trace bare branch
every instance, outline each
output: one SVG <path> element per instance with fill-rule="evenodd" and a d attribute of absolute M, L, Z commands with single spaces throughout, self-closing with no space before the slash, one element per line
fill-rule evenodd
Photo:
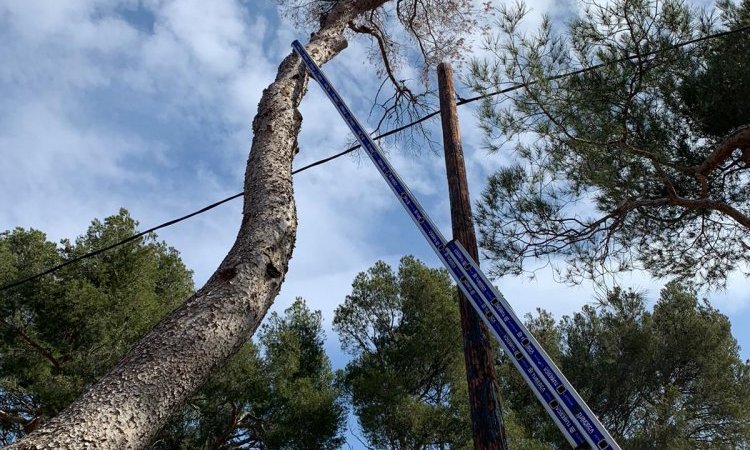
<path fill-rule="evenodd" d="M 710 154 L 702 164 L 694 168 L 694 173 L 704 176 L 721 166 L 731 156 L 735 150 L 741 150 L 743 160 L 748 160 L 750 157 L 746 156 L 750 151 L 750 124 L 737 128 L 729 133 L 716 147 L 714 151 Z"/>
<path fill-rule="evenodd" d="M 49 361 L 53 366 L 56 373 L 60 373 L 61 369 L 61 365 L 51 352 L 51 351 L 39 343 L 22 330 L 21 328 L 12 324 L 6 319 L 0 317 L 0 325 L 1 325 L 14 332 L 25 342 L 39 354 Z"/>

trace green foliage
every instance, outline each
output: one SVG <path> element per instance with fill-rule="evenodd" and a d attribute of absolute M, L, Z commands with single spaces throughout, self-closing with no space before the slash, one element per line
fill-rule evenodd
<path fill-rule="evenodd" d="M 472 448 L 465 375 L 464 371 L 459 316 L 454 289 L 445 270 L 430 269 L 412 257 L 403 257 L 397 274 L 385 262 L 379 261 L 365 273 L 360 273 L 354 280 L 351 293 L 335 313 L 334 328 L 339 334 L 343 346 L 354 358 L 348 365 L 343 378 L 355 412 L 366 437 L 374 448 L 428 449 L 433 448 Z"/>
<path fill-rule="evenodd" d="M 721 137 L 734 128 L 745 124 L 750 110 L 750 97 L 741 94 L 750 92 L 750 65 L 745 57 L 750 54 L 750 41 L 746 32 L 724 37 L 710 44 L 703 66 L 696 69 L 694 73 L 688 76 L 680 88 L 680 93 L 685 102 L 690 115 L 695 118 L 702 131 L 713 136 Z M 740 6 L 727 0 L 718 1 L 725 27 L 731 31 L 750 25 L 750 1 L 743 0 Z"/>
<path fill-rule="evenodd" d="M 728 319 L 705 301 L 699 301 L 694 293 L 676 284 L 668 284 L 651 312 L 647 310 L 644 295 L 631 291 L 613 290 L 597 307 L 587 306 L 572 317 L 564 317 L 556 326 L 547 313 L 541 312 L 529 325 L 572 383 L 625 450 L 727 449 L 746 448 L 750 440 L 750 364 L 739 359 L 737 342 L 732 336 Z M 567 447 L 559 433 L 527 389 L 521 390 L 523 382 L 506 364 L 498 369 L 503 370 L 503 390 L 520 423 L 532 431 L 532 435 L 559 448 Z"/>
<path fill-rule="evenodd" d="M 614 289 L 595 306 L 585 306 L 579 313 L 558 322 L 548 313 L 540 309 L 535 316 L 527 316 L 527 326 L 625 450 L 739 449 L 750 444 L 750 363 L 741 361 L 728 319 L 693 291 L 673 282 L 665 287 L 652 311 L 641 293 Z M 341 378 L 368 442 L 374 448 L 430 449 L 435 448 L 472 448 L 456 292 L 444 270 L 429 269 L 412 257 L 404 257 L 397 273 L 381 261 L 354 279 L 352 292 L 337 310 L 334 325 L 346 350 L 354 357 Z M 499 352 L 497 370 L 510 449 L 545 450 L 570 447 L 506 356 Z"/>
<path fill-rule="evenodd" d="M 161 317 L 181 303 L 193 290 L 191 272 L 183 265 L 176 250 L 159 241 L 153 235 L 134 241 L 100 257 L 65 267 L 57 273 L 0 293 L 0 378 L 0 408 L 5 414 L 0 419 L 0 439 L 5 443 L 11 442 L 61 410 L 110 368 L 138 338 L 154 325 Z M 117 215 L 93 221 L 86 234 L 73 243 L 66 240 L 59 246 L 47 241 L 44 232 L 19 228 L 0 234 L 0 285 L 37 273 L 54 265 L 136 234 L 138 224 L 122 209 Z"/>
<path fill-rule="evenodd" d="M 319 311 L 311 312 L 299 297 L 283 316 L 273 313 L 261 330 L 258 347 L 251 343 L 245 344 L 220 372 L 216 373 L 180 413 L 176 414 L 150 447 L 151 450 L 172 449 L 239 449 L 298 450 L 339 448 L 344 442 L 341 432 L 347 415 L 327 357 L 323 348 L 324 338 Z"/>
<path fill-rule="evenodd" d="M 434 449 L 473 449 L 457 293 L 445 270 L 428 268 L 412 257 L 403 257 L 396 274 L 385 262 L 378 262 L 365 273 L 360 273 L 354 280 L 351 293 L 336 311 L 334 325 L 344 347 L 353 357 L 343 375 L 343 381 L 366 438 L 373 448 Z M 539 442 L 530 437 L 522 424 L 516 420 L 513 411 L 506 411 L 506 432 L 511 448 L 542 449 Z"/>
<path fill-rule="evenodd" d="M 311 312 L 299 297 L 292 306 L 285 311 L 285 319 L 273 314 L 261 332 L 260 341 L 266 352 L 266 370 L 269 378 L 271 405 L 267 413 L 274 425 L 267 434 L 266 440 L 268 449 L 332 449 L 344 444 L 340 432 L 345 420 L 345 407 L 339 401 L 340 392 L 334 385 L 334 379 L 329 360 L 323 348 L 325 337 L 322 329 L 320 311 Z"/>
<path fill-rule="evenodd" d="M 102 254 L 66 267 L 51 275 L 0 293 L 0 419 L 0 438 L 3 445 L 15 441 L 71 403 L 84 389 L 106 373 L 145 332 L 193 293 L 192 275 L 180 259 L 178 252 L 151 235 Z M 261 330 L 259 347 L 247 342 L 223 369 L 214 374 L 183 410 L 179 411 L 151 444 L 150 449 L 272 449 L 297 450 L 338 448 L 343 442 L 340 431 L 346 416 L 328 359 L 324 352 L 320 312 L 311 312 L 300 298 L 281 316 L 273 313 Z M 48 241 L 41 231 L 17 229 L 0 234 L 0 284 L 6 284 L 137 234 L 137 222 L 123 209 L 117 215 L 93 221 L 86 233 L 72 242 L 64 239 L 60 246 Z"/>
<path fill-rule="evenodd" d="M 485 43 L 495 60 L 474 62 L 471 82 L 481 94 L 504 86 L 509 80 L 526 86 L 503 96 L 488 98 L 479 111 L 490 149 L 499 149 L 505 142 L 516 141 L 516 160 L 490 178 L 477 211 L 482 244 L 499 274 L 521 274 L 528 261 L 554 263 L 564 258 L 565 266 L 554 265 L 565 280 L 573 282 L 635 268 L 645 268 L 656 276 L 673 276 L 682 281 L 721 287 L 733 269 L 748 270 L 747 240 L 750 236 L 750 139 L 745 126 L 750 124 L 750 69 L 748 65 L 750 33 L 746 32 L 676 49 L 670 46 L 723 29 L 735 29 L 748 24 L 750 3 L 721 3 L 723 27 L 717 27 L 715 18 L 676 0 L 616 0 L 609 2 L 584 2 L 581 15 L 559 34 L 547 18 L 536 35 L 523 31 L 524 4 L 501 9 L 498 33 Z M 602 64 L 600 68 L 571 76 L 557 76 Z M 637 55 L 634 60 L 620 61 L 625 55 Z"/>

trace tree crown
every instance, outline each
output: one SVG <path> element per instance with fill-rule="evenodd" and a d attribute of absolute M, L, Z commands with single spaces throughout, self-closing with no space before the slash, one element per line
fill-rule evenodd
<path fill-rule="evenodd" d="M 479 111 L 490 148 L 498 150 L 504 139 L 515 140 L 516 161 L 490 177 L 477 213 L 482 245 L 501 275 L 523 273 L 525 260 L 536 259 L 553 264 L 563 279 L 574 282 L 634 268 L 646 269 L 656 276 L 674 276 L 681 281 L 721 287 L 732 269 L 747 270 L 750 223 L 748 168 L 750 149 L 750 116 L 748 110 L 750 70 L 736 51 L 747 53 L 748 33 L 740 33 L 675 50 L 672 46 L 720 29 L 715 16 L 692 8 L 680 1 L 620 0 L 605 3 L 589 2 L 564 33 L 557 32 L 546 18 L 537 35 L 527 35 L 522 29 L 525 6 L 501 10 L 500 37 L 486 43 L 497 59 L 473 63 L 473 86 L 483 93 L 507 80 L 525 85 L 502 99 L 487 99 Z M 724 2 L 720 16 L 729 30 L 746 24 L 748 3 L 739 6 Z M 574 70 L 598 68 L 564 77 L 559 77 Z M 566 261 L 564 267 L 554 264 L 559 257 Z M 635 59 L 620 61 L 632 54 Z"/>

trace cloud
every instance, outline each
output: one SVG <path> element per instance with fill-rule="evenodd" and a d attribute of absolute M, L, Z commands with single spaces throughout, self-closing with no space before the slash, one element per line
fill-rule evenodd
<path fill-rule="evenodd" d="M 124 193 L 143 185 L 155 185 L 156 180 L 152 173 L 140 171 L 128 161 L 143 159 L 148 152 L 149 159 L 164 149 L 159 143 L 146 144 L 137 136 L 124 134 L 102 127 L 68 120 L 75 115 L 75 108 L 44 98 L 20 105 L 0 123 L 0 147 L 3 151 L 5 172 L 0 179 L 0 192 L 3 198 L 13 199 L 14 206 L 3 211 L 3 224 L 7 227 L 18 225 L 28 226 L 32 225 L 50 231 L 51 235 L 60 238 L 80 231 L 80 221 L 72 217 L 79 214 L 86 218 L 84 223 L 105 211 L 116 211 L 117 203 L 126 200 Z"/>
<path fill-rule="evenodd" d="M 292 39 L 305 37 L 282 23 L 267 2 L 172 0 L 70 0 L 51 2 L 8 0 L 0 4 L 0 93 L 0 152 L 3 156 L 0 196 L 7 207 L 0 209 L 0 227 L 31 226 L 47 231 L 53 240 L 83 233 L 91 219 L 115 213 L 120 206 L 127 207 L 145 228 L 182 215 L 240 191 L 252 135 L 250 125 L 263 89 L 274 79 L 277 65 L 289 51 Z M 439 262 L 365 155 L 343 158 L 294 176 L 294 185 L 300 225 L 296 248 L 282 292 L 273 308 L 281 312 L 298 295 L 305 297 L 312 308 L 322 310 L 328 328 L 335 307 L 344 300 L 354 276 L 382 258 L 395 267 L 402 255 L 413 254 L 435 267 Z M 158 233 L 179 251 L 202 285 L 234 241 L 241 218 L 241 199 Z M 442 152 L 406 153 L 397 144 L 385 146 L 390 159 L 447 237 L 450 233 L 450 219 Z M 344 149 L 352 135 L 313 81 L 301 107 L 303 122 L 296 168 Z M 497 282 L 520 315 L 540 305 L 559 315 L 572 312 L 593 298 L 591 287 L 570 288 L 554 283 L 545 271 L 534 281 L 507 279 Z M 367 58 L 367 42 L 357 40 L 324 69 L 361 119 L 365 119 L 379 83 Z M 488 174 L 497 169 L 509 155 L 486 155 L 471 105 L 459 110 L 472 199 L 477 200 Z M 716 304 L 739 316 L 746 313 L 750 299 L 739 291 L 742 281 Z M 658 295 L 658 283 L 634 278 L 631 282 L 649 286 L 649 292 Z M 335 335 L 329 331 L 328 348 L 337 348 Z M 542 12 L 548 3 L 535 3 L 535 9 Z M 430 125 L 439 140 L 438 121 Z"/>
<path fill-rule="evenodd" d="M 255 39 L 246 27 L 244 21 L 245 17 L 239 4 L 231 0 L 219 0 L 206 3 L 198 0 L 168 1 L 159 12 L 157 19 L 159 31 L 172 37 L 193 56 L 197 67 L 206 71 L 219 78 L 231 76 L 233 72 L 240 68 L 244 51 L 259 51 L 258 47 L 248 49 L 243 43 L 252 43 Z M 256 31 L 264 35 L 264 30 L 260 29 Z"/>
<path fill-rule="evenodd" d="M 236 172 L 237 159 L 226 156 L 246 155 L 250 120 L 262 88 L 273 76 L 272 67 L 260 46 L 251 44 L 268 31 L 266 17 L 251 17 L 239 2 L 224 0 L 205 5 L 194 1 L 155 2 L 72 0 L 50 4 L 9 1 L 0 6 L 0 21 L 8 26 L 0 30 L 0 36 L 8 45 L 0 46 L 0 55 L 5 62 L 0 68 L 0 88 L 4 94 L 0 100 L 0 140 L 8 171 L 1 184 L 4 196 L 13 195 L 19 205 L 0 216 L 0 224 L 6 227 L 31 224 L 44 228 L 47 217 L 52 229 L 70 220 L 70 226 L 50 233 L 57 236 L 83 231 L 91 217 L 112 213 L 120 205 L 138 209 L 146 192 L 156 204 L 164 197 L 189 199 L 221 174 L 231 173 L 235 176 L 221 183 L 221 192 L 229 185 L 241 186 L 242 170 Z M 68 216 L 75 212 L 83 218 L 75 220 L 57 216 Z M 202 185 L 186 185 L 184 179 L 192 179 Z M 241 150 L 237 150 L 239 135 L 244 137 Z"/>

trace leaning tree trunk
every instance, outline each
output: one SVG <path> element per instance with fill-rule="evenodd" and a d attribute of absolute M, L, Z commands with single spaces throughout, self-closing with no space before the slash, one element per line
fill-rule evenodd
<path fill-rule="evenodd" d="M 244 208 L 241 226 L 234 245 L 206 285 L 154 328 L 102 379 L 60 414 L 38 430 L 7 449 L 136 449 L 145 447 L 168 419 L 205 381 L 209 375 L 239 348 L 256 329 L 279 291 L 294 246 L 297 223 L 293 194 L 291 169 L 302 119 L 297 109 L 306 90 L 307 77 L 296 55 L 291 54 L 281 63 L 275 80 L 263 93 L 253 125 L 254 136 L 245 176 Z M 362 13 L 379 7 L 389 0 L 341 1 L 328 15 L 308 45 L 309 52 L 318 63 L 325 63 L 347 46 L 343 31 L 347 23 Z"/>

